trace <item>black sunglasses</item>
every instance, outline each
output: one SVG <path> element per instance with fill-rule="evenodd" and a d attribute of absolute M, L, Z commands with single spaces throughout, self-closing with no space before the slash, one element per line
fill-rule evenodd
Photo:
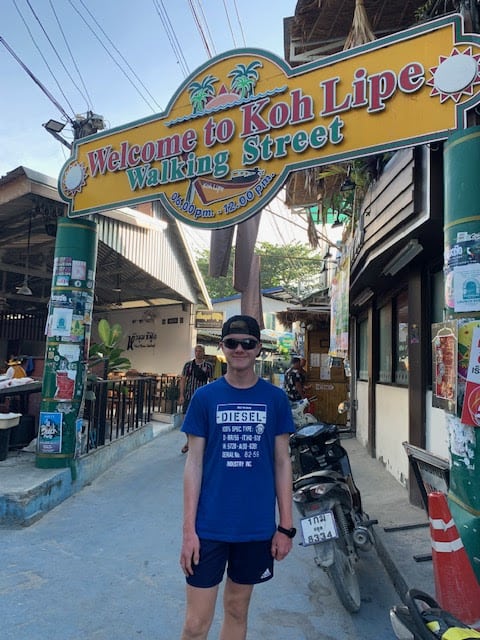
<path fill-rule="evenodd" d="M 249 338 L 241 339 L 240 340 L 231 338 L 224 339 L 222 342 L 225 347 L 232 350 L 236 349 L 239 345 L 245 350 L 252 350 L 256 348 L 259 343 L 257 340 Z"/>

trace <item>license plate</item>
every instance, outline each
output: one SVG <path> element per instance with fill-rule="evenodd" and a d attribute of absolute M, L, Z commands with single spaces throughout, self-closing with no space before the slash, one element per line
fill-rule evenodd
<path fill-rule="evenodd" d="M 304 545 L 308 546 L 309 545 L 321 543 L 334 538 L 338 538 L 334 517 L 332 511 L 325 511 L 301 520 L 301 527 Z"/>

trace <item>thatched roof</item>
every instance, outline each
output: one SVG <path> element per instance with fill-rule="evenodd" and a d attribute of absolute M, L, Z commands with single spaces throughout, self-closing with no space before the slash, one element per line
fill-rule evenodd
<path fill-rule="evenodd" d="M 295 16 L 285 20 L 285 59 L 293 66 L 324 57 L 373 39 L 377 39 L 410 27 L 422 20 L 431 19 L 437 11 L 437 3 L 424 0 L 297 0 Z M 322 210 L 331 208 L 332 200 L 339 190 L 351 163 L 344 163 L 343 168 L 338 164 L 331 167 L 315 168 L 294 172 L 286 182 L 286 205 L 292 208 L 312 206 L 318 204 Z M 369 162 L 377 163 L 377 158 L 371 158 L 360 172 L 375 179 L 378 168 L 367 166 Z M 445 0 L 441 4 L 444 11 L 453 11 L 455 2 L 451 0 Z M 361 199 L 362 194 L 357 192 L 356 196 Z M 359 184 L 358 175 L 354 181 Z"/>
<path fill-rule="evenodd" d="M 288 35 L 285 44 L 285 52 L 286 60 L 290 62 L 290 49 L 289 45 L 291 40 L 302 41 L 301 52 L 321 49 L 315 57 L 322 57 L 342 50 L 352 25 L 355 8 L 355 0 L 298 0 L 296 5 L 295 16 L 288 21 L 287 26 Z M 425 0 L 364 0 L 363 3 L 368 20 L 376 38 L 382 37 L 407 28 L 419 21 L 416 14 L 419 8 L 427 4 Z M 454 11 L 454 3 L 446 1 L 449 6 L 447 10 Z M 291 61 L 293 66 L 300 63 Z"/>

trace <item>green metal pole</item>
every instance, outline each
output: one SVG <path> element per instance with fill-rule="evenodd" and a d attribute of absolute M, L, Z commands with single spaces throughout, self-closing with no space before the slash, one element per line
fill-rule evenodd
<path fill-rule="evenodd" d="M 86 371 L 91 330 L 97 248 L 97 226 L 94 220 L 61 218 L 57 221 L 57 231 L 49 310 L 46 331 L 47 336 L 36 460 L 36 466 L 42 468 L 54 468 L 71 467 L 74 475 L 74 459 L 78 450 L 81 422 L 80 410 L 86 382 Z"/>
<path fill-rule="evenodd" d="M 480 292 L 472 292 L 480 266 L 480 127 L 474 127 L 454 132 L 446 141 L 444 153 L 445 216 L 444 242 L 445 246 L 445 293 L 447 316 L 451 319 L 457 319 L 459 334 L 470 334 L 470 349 L 472 328 L 480 325 Z M 459 362 L 457 415 L 448 420 L 451 462 L 450 481 L 448 500 L 451 513 L 477 578 L 480 583 L 480 427 L 463 424 L 461 420 L 466 381 L 460 372 L 465 363 Z M 459 358 L 467 358 L 468 370 L 468 354 L 459 352 Z"/>

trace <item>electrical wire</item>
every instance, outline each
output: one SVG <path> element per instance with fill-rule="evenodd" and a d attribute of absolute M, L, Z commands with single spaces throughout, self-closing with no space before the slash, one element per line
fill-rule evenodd
<path fill-rule="evenodd" d="M 47 61 L 41 49 L 37 43 L 35 38 L 22 13 L 16 1 L 17 0 L 13 0 L 13 3 L 33 43 L 37 50 L 50 73 L 58 88 L 65 101 L 68 105 L 72 113 L 74 113 L 74 110 L 63 90 L 59 82 L 50 66 Z M 45 88 L 36 80 L 35 80 L 40 87 L 45 91 Z M 48 96 L 51 100 L 53 96 L 47 93 Z M 59 104 L 55 100 L 54 102 L 58 108 Z M 31 71 L 28 71 L 29 75 L 32 77 Z M 64 112 L 63 107 L 60 111 Z M 69 115 L 68 117 L 69 121 L 70 119 Z"/>
<path fill-rule="evenodd" d="M 14 58 L 20 65 L 29 76 L 56 107 L 69 123 L 73 122 L 72 118 L 68 114 L 62 106 L 49 91 L 36 77 L 33 73 L 22 61 L 8 44 L 2 36 L 0 36 L 0 41 Z"/>
<path fill-rule="evenodd" d="M 187 0 L 192 13 L 196 26 L 201 38 L 204 47 L 208 57 L 210 58 L 214 56 L 213 55 L 211 50 L 206 36 L 200 20 L 192 0 Z"/>
<path fill-rule="evenodd" d="M 214 53 L 216 54 L 216 49 L 213 37 L 212 36 L 209 27 L 209 23 L 204 13 L 201 0 L 197 0 L 198 5 L 203 21 L 204 29 L 205 29 L 212 47 Z"/>
<path fill-rule="evenodd" d="M 190 69 L 183 53 L 183 50 L 179 42 L 167 11 L 162 0 L 152 0 L 157 13 L 162 23 L 164 29 L 177 62 L 181 68 L 185 78 L 190 74 Z"/>
<path fill-rule="evenodd" d="M 83 88 L 85 95 L 79 90 L 80 93 L 85 100 L 87 106 L 87 110 L 91 109 L 93 105 L 93 102 L 90 96 L 82 75 L 79 68 L 69 44 L 68 40 L 62 27 L 61 22 L 53 5 L 52 0 L 49 0 L 50 7 L 57 23 L 57 25 L 62 36 L 66 47 L 79 78 Z"/>
<path fill-rule="evenodd" d="M 156 105 L 156 109 L 141 92 L 136 84 L 132 80 L 123 67 L 115 58 L 98 35 L 85 18 L 81 11 L 74 5 L 72 0 L 68 0 L 69 3 L 98 41 L 107 53 L 114 63 L 120 70 L 139 95 L 155 114 L 158 109 L 162 110 L 162 108 L 155 99 L 140 79 L 127 60 L 121 53 L 90 11 L 83 1 L 84 0 L 79 0 L 80 3 L 89 15 L 97 27 L 131 72 L 135 78 L 144 89 Z"/>
<path fill-rule="evenodd" d="M 30 0 L 25 0 L 30 10 L 41 29 L 44 35 L 51 47 L 57 58 L 64 70 L 70 80 L 87 104 L 88 109 L 88 101 L 86 97 L 75 81 L 70 73 L 58 51 L 52 41 L 41 21 L 38 15 L 35 11 L 31 4 Z"/>
<path fill-rule="evenodd" d="M 236 49 L 237 45 L 230 18 L 227 5 L 226 0 L 223 0 L 223 4 L 228 24 L 232 38 L 233 44 Z"/>
<path fill-rule="evenodd" d="M 246 41 L 244 32 L 238 9 L 236 0 L 233 0 L 233 2 L 237 18 L 238 23 L 242 37 L 244 48 L 246 45 Z"/>

